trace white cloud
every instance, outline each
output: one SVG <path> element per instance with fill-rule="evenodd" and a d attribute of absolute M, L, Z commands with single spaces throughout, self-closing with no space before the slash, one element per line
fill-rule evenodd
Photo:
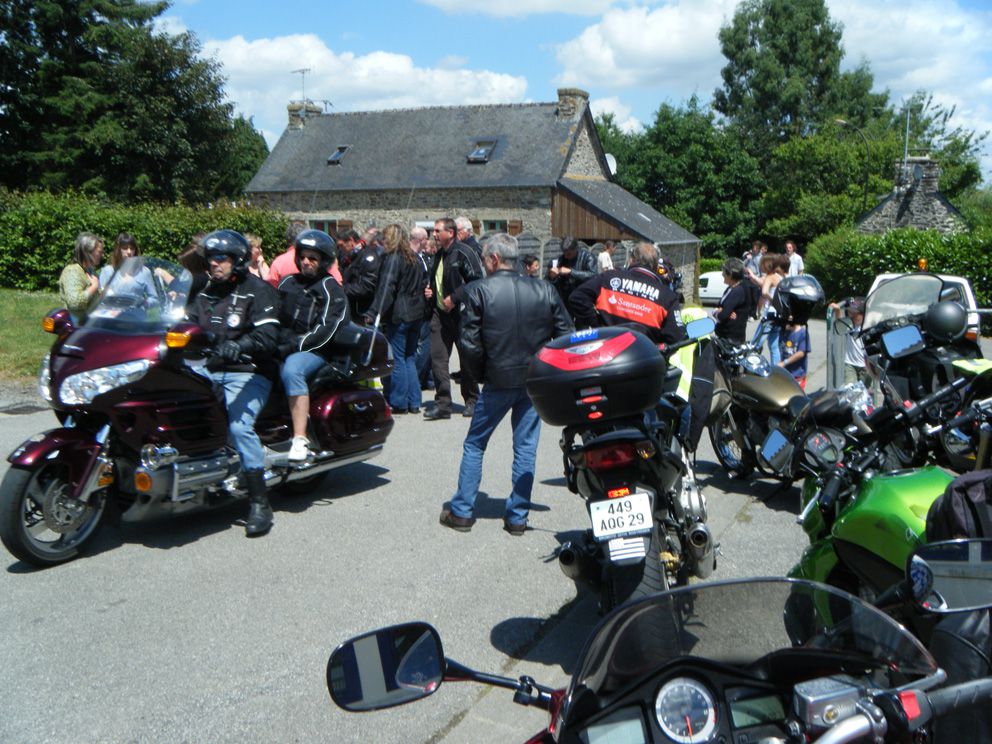
<path fill-rule="evenodd" d="M 556 55 L 563 70 L 557 79 L 561 84 L 608 88 L 627 87 L 661 87 L 680 96 L 695 93 L 707 99 L 719 81 L 719 70 L 723 63 L 716 38 L 720 27 L 732 15 L 734 0 L 673 0 L 653 9 L 644 6 L 610 10 L 596 23 L 586 28 L 578 37 L 557 46 Z"/>
<path fill-rule="evenodd" d="M 605 11 L 613 4 L 613 0 L 503 0 L 497 3 L 490 0 L 419 0 L 423 3 L 451 14 L 461 14 L 476 13 L 500 17 L 518 17 L 536 14 L 559 13 L 574 15 L 597 15 Z"/>
<path fill-rule="evenodd" d="M 631 133 L 643 130 L 644 126 L 637 118 L 633 116 L 631 107 L 622 103 L 618 97 L 592 98 L 589 105 L 594 117 L 604 113 L 612 113 L 617 126 L 624 132 Z"/>
<path fill-rule="evenodd" d="M 306 68 L 305 91 L 307 98 L 317 101 L 329 100 L 336 111 L 369 110 L 437 105 L 474 104 L 523 101 L 528 83 L 523 77 L 484 70 L 417 67 L 410 56 L 377 50 L 361 55 L 330 50 L 314 33 L 273 38 L 248 41 L 242 36 L 206 42 L 203 50 L 220 61 L 228 81 L 226 89 L 229 98 L 240 112 L 254 117 L 255 126 L 261 130 L 271 146 L 286 127 L 286 103 L 301 96 L 301 76 L 292 74 L 292 70 Z"/>

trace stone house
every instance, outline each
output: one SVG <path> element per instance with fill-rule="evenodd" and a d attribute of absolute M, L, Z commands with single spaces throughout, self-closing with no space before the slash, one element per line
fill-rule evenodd
<path fill-rule="evenodd" d="M 479 235 L 501 231 L 527 238 L 528 246 L 540 246 L 542 259 L 553 257 L 560 236 L 573 235 L 589 245 L 607 240 L 654 242 L 683 273 L 686 288 L 694 287 L 701 241 L 614 182 L 589 109 L 587 92 L 576 89 L 559 89 L 556 102 L 442 107 L 326 114 L 311 103 L 290 103 L 288 127 L 245 190 L 252 201 L 329 232 L 394 222 L 431 228 L 438 217 L 467 215 Z"/>
<path fill-rule="evenodd" d="M 966 232 L 968 227 L 962 215 L 939 191 L 940 168 L 938 163 L 927 156 L 916 156 L 897 162 L 894 189 L 879 204 L 859 218 L 856 228 L 859 232 L 870 234 L 881 234 L 896 228 L 912 227 L 922 230 L 933 229 L 943 233 Z"/>

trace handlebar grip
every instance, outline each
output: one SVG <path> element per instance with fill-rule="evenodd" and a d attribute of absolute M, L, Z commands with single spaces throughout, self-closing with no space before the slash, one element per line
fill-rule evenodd
<path fill-rule="evenodd" d="M 934 716 L 938 717 L 949 712 L 970 708 L 992 701 L 992 678 L 984 678 L 951 686 L 927 695 Z"/>
<path fill-rule="evenodd" d="M 948 384 L 929 395 L 921 399 L 916 403 L 920 408 L 925 409 L 936 403 L 950 394 L 969 384 L 969 379 L 964 377 L 960 377 L 953 380 Z"/>
<path fill-rule="evenodd" d="M 972 424 L 982 416 L 982 412 L 978 409 L 972 408 L 971 410 L 947 422 L 940 428 L 945 430 L 957 428 Z"/>
<path fill-rule="evenodd" d="M 831 473 L 823 487 L 819 501 L 821 509 L 827 509 L 831 507 L 839 492 L 843 481 L 843 471 L 840 467 L 836 467 Z"/>

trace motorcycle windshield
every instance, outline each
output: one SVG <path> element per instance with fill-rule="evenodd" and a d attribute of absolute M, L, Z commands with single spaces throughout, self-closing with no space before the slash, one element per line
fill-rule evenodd
<path fill-rule="evenodd" d="M 941 278 L 933 274 L 923 272 L 899 276 L 880 284 L 869 296 L 866 301 L 864 322 L 862 328 L 866 330 L 888 319 L 923 313 L 933 304 L 939 301 L 944 282 Z"/>
<path fill-rule="evenodd" d="M 587 642 L 570 685 L 569 697 L 586 688 L 602 699 L 680 658 L 690 656 L 742 668 L 758 676 L 771 677 L 778 666 L 827 661 L 905 677 L 927 676 L 938 669 L 932 657 L 908 631 L 884 614 L 843 591 L 809 581 L 778 578 L 762 578 L 708 583 L 685 587 L 623 605 L 601 621 Z"/>
<path fill-rule="evenodd" d="M 157 333 L 185 319 L 185 306 L 193 277 L 188 270 L 166 260 L 145 256 L 137 256 L 123 260 L 102 290 L 99 302 L 84 322 L 84 327 L 133 334 Z"/>

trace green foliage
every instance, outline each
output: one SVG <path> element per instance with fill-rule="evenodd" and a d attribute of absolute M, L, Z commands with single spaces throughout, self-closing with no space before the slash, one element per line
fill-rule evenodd
<path fill-rule="evenodd" d="M 60 304 L 59 296 L 55 293 L 30 292 L 0 289 L 0 316 L 7 320 L 0 324 L 0 380 L 15 380 L 28 382 L 37 376 L 40 359 L 52 345 L 53 337 L 42 330 L 41 321 L 45 315 Z"/>
<path fill-rule="evenodd" d="M 865 295 L 877 273 L 916 271 L 918 259 L 925 258 L 931 272 L 964 276 L 972 282 L 979 306 L 992 307 L 992 263 L 988 260 L 992 246 L 992 229 L 987 228 L 951 235 L 911 229 L 894 230 L 882 235 L 863 235 L 849 228 L 844 228 L 823 236 L 810 246 L 805 261 L 806 271 L 819 279 L 828 298 L 836 299 L 847 296 Z"/>
<path fill-rule="evenodd" d="M 705 257 L 700 259 L 700 266 L 699 270 L 701 274 L 712 271 L 721 271 L 723 263 L 727 259 L 720 257 Z"/>
<path fill-rule="evenodd" d="M 70 259 L 76 235 L 84 229 L 101 235 L 109 247 L 120 231 L 133 234 L 144 253 L 174 259 L 197 233 L 226 228 L 258 234 L 271 251 L 282 250 L 287 220 L 280 214 L 244 205 L 218 204 L 215 208 L 145 204 L 126 206 L 75 193 L 55 194 L 45 191 L 20 194 L 0 192 L 0 286 L 28 290 L 57 290 L 58 275 Z"/>
<path fill-rule="evenodd" d="M 954 204 L 960 211 L 970 228 L 975 229 L 992 228 L 992 188 L 987 187 L 980 189 L 972 189 L 959 196 Z"/>
<path fill-rule="evenodd" d="M 169 4 L 131 0 L 78 0 L 25 2 L 17 0 L 3 4 L 4 44 L 0 46 L 0 64 L 4 77 L 0 89 L 0 183 L 12 189 L 43 188 L 56 191 L 72 189 L 121 201 L 204 201 L 227 195 L 238 196 L 267 153 L 264 142 L 248 121 L 233 117 L 231 104 L 225 102 L 220 64 L 200 57 L 200 43 L 190 34 L 171 35 L 154 31 L 153 22 Z"/>

